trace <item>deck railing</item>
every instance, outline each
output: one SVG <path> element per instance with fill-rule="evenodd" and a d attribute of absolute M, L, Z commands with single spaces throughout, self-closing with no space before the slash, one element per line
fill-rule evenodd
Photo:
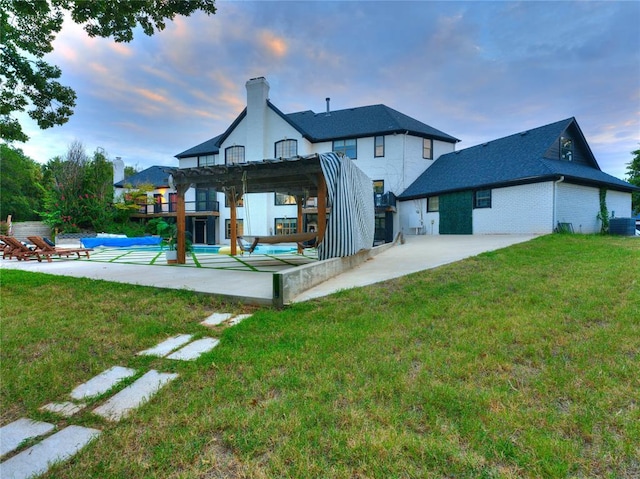
<path fill-rule="evenodd" d="M 138 211 L 138 215 L 154 215 L 172 213 L 177 212 L 177 203 L 164 203 L 157 203 L 141 205 Z M 185 210 L 187 213 L 196 212 L 219 212 L 219 201 L 213 200 L 206 201 L 185 201 Z"/>

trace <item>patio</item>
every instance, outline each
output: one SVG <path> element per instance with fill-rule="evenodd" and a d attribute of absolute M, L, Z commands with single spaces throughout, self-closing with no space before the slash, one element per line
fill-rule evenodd
<path fill-rule="evenodd" d="M 222 255 L 210 255 L 196 254 L 196 260 L 201 264 L 167 265 L 161 252 L 138 252 L 133 255 L 96 250 L 90 259 L 55 260 L 51 263 L 32 261 L 0 260 L 0 269 L 7 268 L 58 275 L 78 277 L 163 288 L 189 290 L 203 293 L 223 296 L 228 299 L 253 304 L 274 305 L 274 282 L 282 272 L 301 273 L 300 277 L 292 281 L 303 284 L 305 278 L 326 273 L 325 269 L 344 259 L 335 258 L 324 262 L 306 257 L 274 257 L 259 255 L 229 257 Z M 455 235 L 451 236 L 406 236 L 404 245 L 377 247 L 378 254 L 356 266 L 337 271 L 325 281 L 304 288 L 289 302 L 299 302 L 331 294 L 342 289 L 363 286 L 435 267 L 485 252 L 502 248 L 532 239 L 533 235 L 496 235 L 476 236 Z M 284 262 L 301 261 L 300 266 L 294 267 Z M 308 268 L 316 268 L 320 269 L 314 274 Z"/>
<path fill-rule="evenodd" d="M 272 273 L 294 267 L 312 263 L 317 261 L 317 249 L 306 249 L 302 254 L 292 253 L 266 254 L 248 254 L 232 256 L 224 254 L 199 252 L 194 252 L 187 255 L 185 264 L 171 266 L 183 268 L 206 268 L 223 270 Z M 167 266 L 164 251 L 151 251 L 143 249 L 103 248 L 98 248 L 91 255 L 91 261 L 122 264 Z"/>

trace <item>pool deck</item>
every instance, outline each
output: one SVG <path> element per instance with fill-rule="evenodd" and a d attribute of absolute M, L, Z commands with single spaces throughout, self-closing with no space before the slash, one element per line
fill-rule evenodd
<path fill-rule="evenodd" d="M 263 255 L 240 256 L 235 258 L 214 254 L 196 254 L 197 265 L 191 260 L 187 265 L 167 265 L 160 252 L 138 252 L 134 255 L 111 249 L 96 249 L 89 259 L 55 259 L 51 262 L 0 260 L 0 269 L 16 269 L 51 274 L 86 278 L 172 289 L 184 289 L 202 293 L 220 295 L 229 299 L 254 304 L 273 304 L 273 273 L 291 268 L 296 263 L 302 265 L 318 260 L 312 256 L 284 255 L 273 256 Z M 294 303 L 328 295 L 341 290 L 368 285 L 453 262 L 488 251 L 499 249 L 532 239 L 532 235 L 426 236 L 407 236 L 405 243 L 393 246 L 351 270 L 342 273 L 298 295 Z"/>

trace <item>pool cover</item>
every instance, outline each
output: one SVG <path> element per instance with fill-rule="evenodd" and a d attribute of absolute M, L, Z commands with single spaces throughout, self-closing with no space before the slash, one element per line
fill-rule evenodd
<path fill-rule="evenodd" d="M 134 237 L 130 238 L 108 237 L 80 238 L 80 241 L 85 248 L 93 248 L 98 246 L 113 247 L 125 247 L 143 245 L 159 245 L 162 239 L 160 237 L 146 236 L 144 237 Z"/>

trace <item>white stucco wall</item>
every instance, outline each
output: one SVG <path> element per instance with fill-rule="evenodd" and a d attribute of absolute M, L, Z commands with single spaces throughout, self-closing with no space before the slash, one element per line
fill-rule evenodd
<path fill-rule="evenodd" d="M 473 210 L 473 234 L 544 234 L 552 232 L 553 204 L 553 182 L 547 182 L 492 189 L 492 208 L 481 208 Z"/>

